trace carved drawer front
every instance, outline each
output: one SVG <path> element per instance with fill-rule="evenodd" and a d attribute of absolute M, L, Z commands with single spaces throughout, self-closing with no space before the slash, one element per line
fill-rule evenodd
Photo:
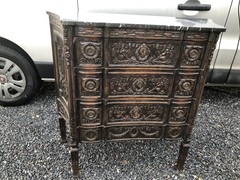
<path fill-rule="evenodd" d="M 89 128 L 91 127 L 87 128 L 80 127 L 79 126 L 78 131 L 80 134 L 80 141 L 83 142 L 88 142 L 92 143 L 94 142 L 98 142 L 102 140 L 102 128 L 100 127 L 95 127 Z"/>
<path fill-rule="evenodd" d="M 106 74 L 105 79 L 106 77 L 106 84 L 108 91 L 105 91 L 105 96 L 108 97 L 124 97 L 128 96 L 130 97 L 135 96 L 135 97 L 139 96 L 156 97 L 169 97 L 171 93 L 171 88 L 172 90 L 174 76 L 173 72 L 156 71 L 148 72 L 139 71 L 137 68 L 134 73 L 134 71 L 128 72 L 130 71 L 122 72 L 119 70 L 109 70 Z"/>
<path fill-rule="evenodd" d="M 111 141 L 118 140 L 137 139 L 154 139 L 161 138 L 163 135 L 164 130 L 164 126 L 116 126 L 114 127 L 107 127 L 105 130 L 106 136 L 106 140 Z"/>
<path fill-rule="evenodd" d="M 207 32 L 199 32 L 193 31 L 195 32 L 186 32 L 184 36 L 185 41 L 186 40 L 197 41 L 208 41 L 209 37 L 209 33 Z"/>
<path fill-rule="evenodd" d="M 125 124 L 162 124 L 165 122 L 168 110 L 169 105 L 168 102 L 164 101 L 148 101 L 150 102 L 144 101 L 121 101 L 113 102 L 109 101 L 111 102 L 106 102 L 105 109 L 105 116 L 104 120 L 107 121 L 103 124 L 108 125 Z"/>
<path fill-rule="evenodd" d="M 164 137 L 167 138 L 173 139 L 178 138 L 180 138 L 184 136 L 186 130 L 186 126 L 188 125 L 175 125 L 177 126 L 171 125 L 167 125 L 165 128 Z"/>
<path fill-rule="evenodd" d="M 191 108 L 191 101 L 173 101 L 171 104 L 169 119 L 169 124 L 182 124 L 187 122 Z"/>
<path fill-rule="evenodd" d="M 174 86 L 175 88 L 174 97 L 179 98 L 189 98 L 194 97 L 194 95 L 198 79 L 199 73 L 200 72 L 188 72 L 190 73 L 183 72 L 179 72 L 179 75 L 178 73 L 175 80 L 175 84 Z"/>
<path fill-rule="evenodd" d="M 84 66 L 88 65 L 95 66 L 101 66 L 103 61 L 103 44 L 100 38 L 76 38 L 76 57 L 76 65 L 74 66 Z"/>
<path fill-rule="evenodd" d="M 123 38 L 146 39 L 152 39 L 159 40 L 157 39 L 170 40 L 178 40 L 182 39 L 183 33 L 184 32 L 176 31 L 161 30 L 155 29 L 149 29 L 145 28 L 141 29 L 125 28 L 109 28 L 109 37 L 112 38 Z"/>
<path fill-rule="evenodd" d="M 100 98 L 102 95 L 102 74 L 101 70 L 90 70 L 84 69 L 86 70 L 79 70 L 77 73 L 77 93 L 77 97 L 80 98 L 90 98 L 88 97 L 96 98 Z"/>
<path fill-rule="evenodd" d="M 154 41 L 148 40 L 136 41 L 138 40 L 133 41 L 128 40 L 124 39 L 126 40 L 109 40 L 108 50 L 109 48 L 109 50 L 107 58 L 108 58 L 108 64 L 110 67 L 119 66 L 149 66 L 154 67 L 152 66 L 169 67 L 175 67 L 175 66 L 177 62 L 180 51 L 180 41 Z"/>
<path fill-rule="evenodd" d="M 183 42 L 182 48 L 183 46 L 182 52 L 181 50 L 182 53 L 180 57 L 180 68 L 198 68 L 198 69 L 202 68 L 202 65 L 204 61 L 204 56 L 207 43 L 208 42 L 195 42 L 185 41 L 187 42 Z"/>
<path fill-rule="evenodd" d="M 102 119 L 102 103 L 100 102 L 80 102 L 78 105 L 79 119 L 81 127 L 82 126 L 94 126 L 101 125 Z"/>

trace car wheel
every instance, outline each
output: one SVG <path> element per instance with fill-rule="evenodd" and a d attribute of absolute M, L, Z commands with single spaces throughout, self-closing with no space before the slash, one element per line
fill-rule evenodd
<path fill-rule="evenodd" d="M 21 105 L 31 100 L 38 90 L 40 85 L 40 79 L 35 67 L 28 58 L 21 54 L 17 51 L 11 48 L 4 46 L 0 45 L 0 105 L 7 106 L 12 106 Z"/>

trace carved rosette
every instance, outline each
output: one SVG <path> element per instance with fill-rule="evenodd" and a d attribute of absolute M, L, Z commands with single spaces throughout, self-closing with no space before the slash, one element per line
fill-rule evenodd
<path fill-rule="evenodd" d="M 179 50 L 179 43 L 161 43 L 163 44 L 157 43 L 156 44 L 150 43 L 145 44 L 147 43 L 121 42 L 111 43 L 111 52 L 110 65 L 127 65 L 125 64 L 132 65 L 173 65 L 176 63 Z"/>
<path fill-rule="evenodd" d="M 164 77 L 150 77 L 132 76 L 128 75 L 130 76 L 121 76 L 117 77 L 109 78 L 109 94 L 112 95 L 155 95 L 168 96 L 169 92 L 170 80 L 171 82 L 170 78 Z"/>
<path fill-rule="evenodd" d="M 102 46 L 101 42 L 79 42 L 78 45 L 80 50 L 79 61 L 80 64 L 101 64 L 102 62 L 102 55 L 101 50 L 102 52 Z"/>
<path fill-rule="evenodd" d="M 81 116 L 81 123 L 84 124 L 96 124 L 94 123 L 100 124 L 101 120 L 101 109 L 99 108 L 93 108 L 87 107 L 83 107 L 81 111 L 80 110 Z"/>
<path fill-rule="evenodd" d="M 176 89 L 175 96 L 192 96 L 193 94 L 194 88 L 195 90 L 196 79 L 179 79 L 178 82 Z"/>
<path fill-rule="evenodd" d="M 154 121 L 163 122 L 164 120 L 165 115 L 166 105 L 156 104 L 155 106 L 154 104 L 148 105 L 118 105 L 120 104 L 112 105 L 111 103 L 111 107 L 108 108 L 108 121 L 111 122 L 125 122 L 148 121 Z"/>
<path fill-rule="evenodd" d="M 117 139 L 120 140 L 136 138 L 150 139 L 155 138 L 160 138 L 162 135 L 162 127 L 152 126 L 143 126 L 141 127 L 136 126 L 132 127 L 111 127 L 107 129 L 107 140 L 113 140 Z"/>
<path fill-rule="evenodd" d="M 171 123 L 184 123 L 186 120 L 188 115 L 189 109 L 189 107 L 179 106 L 173 106 L 171 109 L 171 111 L 169 121 Z"/>
<path fill-rule="evenodd" d="M 81 96 L 100 96 L 100 83 L 101 79 L 99 78 L 81 78 Z"/>
<path fill-rule="evenodd" d="M 91 141 L 89 142 L 93 141 L 92 142 L 100 141 L 101 139 L 101 133 L 100 128 L 88 128 L 90 129 L 84 128 L 80 128 L 81 137 L 81 141 L 86 141 L 84 142 Z"/>
<path fill-rule="evenodd" d="M 183 53 L 182 57 L 181 64 L 182 67 L 187 66 L 196 66 L 198 68 L 202 67 L 201 66 L 203 56 L 205 48 L 205 46 L 195 45 L 186 45 L 185 44 Z"/>
<path fill-rule="evenodd" d="M 172 126 L 174 127 L 168 127 L 167 132 L 167 137 L 174 138 L 178 138 L 182 136 L 183 131 L 181 126 L 175 126 L 177 127 Z"/>

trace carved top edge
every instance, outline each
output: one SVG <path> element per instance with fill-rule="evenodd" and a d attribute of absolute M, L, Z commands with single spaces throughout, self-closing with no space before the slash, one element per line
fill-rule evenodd
<path fill-rule="evenodd" d="M 187 18 L 164 17 L 160 16 L 133 15 L 121 14 L 116 14 L 94 13 L 83 13 L 79 15 L 80 19 L 76 21 L 77 20 L 62 20 L 62 24 L 67 25 L 82 25 L 100 27 L 107 27 L 130 28 L 146 28 L 144 29 L 152 28 L 166 30 L 189 30 L 196 31 L 219 32 L 225 32 L 226 28 L 215 23 L 210 19 Z"/>

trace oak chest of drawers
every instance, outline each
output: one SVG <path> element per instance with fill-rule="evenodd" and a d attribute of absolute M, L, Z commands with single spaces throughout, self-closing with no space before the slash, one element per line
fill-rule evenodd
<path fill-rule="evenodd" d="M 78 142 L 99 142 L 103 140 L 111 141 L 135 139 L 155 139 L 166 138 L 173 139 L 182 138 L 177 165 L 178 170 L 183 169 L 189 147 L 194 120 L 207 76 L 208 69 L 219 34 L 226 29 L 213 23 L 209 20 L 168 18 L 164 17 L 144 17 L 140 16 L 120 15 L 125 23 L 100 20 L 86 22 L 80 21 L 61 21 L 57 15 L 48 12 L 50 19 L 53 54 L 57 91 L 57 100 L 62 141 L 66 142 L 66 124 L 69 128 L 69 137 L 68 141 L 71 153 L 73 175 L 78 176 Z M 119 15 L 113 15 L 112 19 L 118 19 Z M 137 23 L 132 23 L 130 19 L 135 19 Z"/>

